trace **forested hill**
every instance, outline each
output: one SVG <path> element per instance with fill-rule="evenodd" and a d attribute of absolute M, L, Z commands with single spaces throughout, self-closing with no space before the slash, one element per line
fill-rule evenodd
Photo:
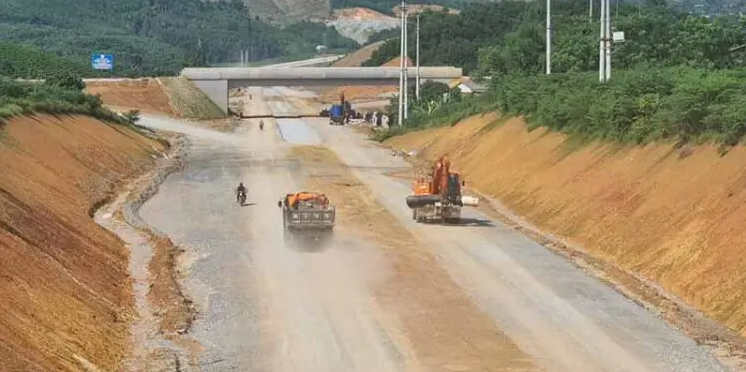
<path fill-rule="evenodd" d="M 176 73 L 185 66 L 239 61 L 241 50 L 249 50 L 251 61 L 289 55 L 313 53 L 315 46 L 322 42 L 325 32 L 327 45 L 331 49 L 354 49 L 357 44 L 320 24 L 304 23 L 281 29 L 268 25 L 249 13 L 241 0 L 231 0 L 224 2 L 207 2 L 199 0 L 0 0 L 0 33 L 5 41 L 33 44 L 57 55 L 68 57 L 78 63 L 88 63 L 91 53 L 115 53 L 117 74 L 127 75 Z"/>
<path fill-rule="evenodd" d="M 450 65 L 462 67 L 471 74 L 478 69 L 485 74 L 524 71 L 533 73 L 543 71 L 545 27 L 545 4 L 538 2 L 504 1 L 499 3 L 470 5 L 457 15 L 429 12 L 421 16 L 421 57 L 423 65 Z M 746 43 L 746 18 L 707 18 L 678 11 L 661 3 L 650 2 L 645 5 L 622 5 L 614 10 L 613 27 L 625 32 L 625 41 L 614 45 L 614 67 L 627 68 L 643 62 L 664 65 L 685 65 L 703 67 L 726 67 L 743 64 L 743 52 L 730 52 L 730 49 Z M 598 68 L 598 47 L 599 23 L 597 15 L 590 23 L 588 17 L 588 2 L 581 0 L 560 1 L 553 5 L 553 63 L 552 70 L 556 72 L 590 71 Z M 393 38 L 374 54 L 368 65 L 381 65 L 399 54 L 398 36 Z M 414 56 L 414 22 L 410 22 L 409 56 Z M 374 36 L 371 41 L 381 39 Z"/>

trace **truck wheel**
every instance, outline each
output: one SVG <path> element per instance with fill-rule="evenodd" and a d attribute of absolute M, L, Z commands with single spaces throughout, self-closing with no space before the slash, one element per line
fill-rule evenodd
<path fill-rule="evenodd" d="M 416 221 L 417 219 L 417 210 L 415 209 L 413 209 L 412 214 L 412 219 Z"/>

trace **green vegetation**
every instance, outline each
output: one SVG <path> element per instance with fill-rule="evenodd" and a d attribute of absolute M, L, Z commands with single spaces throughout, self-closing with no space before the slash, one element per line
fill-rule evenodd
<path fill-rule="evenodd" d="M 122 116 L 105 108 L 99 97 L 86 94 L 81 90 L 69 87 L 70 81 L 61 80 L 56 83 L 26 83 L 0 77 L 0 124 L 3 120 L 17 116 L 38 113 L 46 113 L 55 115 L 64 114 L 82 114 L 87 115 L 116 124 L 133 125 L 138 115 L 132 113 Z M 71 84 L 75 86 L 82 85 L 82 81 Z"/>
<path fill-rule="evenodd" d="M 89 65 L 58 57 L 52 54 L 47 53 L 36 47 L 5 42 L 0 42 L 0 75 L 17 77 L 27 79 L 37 79 L 44 78 L 61 73 L 73 73 L 79 76 L 93 76 L 95 73 L 91 70 Z"/>
<path fill-rule="evenodd" d="M 263 22 L 249 13 L 241 0 L 215 1 L 182 0 L 0 0 L 0 33 L 5 41 L 35 45 L 58 56 L 65 57 L 75 64 L 88 66 L 91 53 L 115 53 L 115 74 L 120 76 L 175 75 L 184 67 L 234 61 L 240 61 L 240 50 L 249 50 L 249 59 L 253 61 L 313 51 L 322 38 L 321 34 L 326 31 L 330 48 L 355 48 L 356 42 L 342 37 L 333 29 L 316 24 L 304 23 L 280 29 Z"/>
<path fill-rule="evenodd" d="M 614 20 L 614 27 L 625 32 L 626 40 L 613 46 L 613 74 L 609 83 L 598 83 L 598 22 L 588 22 L 586 1 L 574 0 L 557 4 L 553 9 L 553 26 L 552 75 L 544 76 L 544 14 L 540 3 L 507 2 L 469 7 L 457 16 L 430 13 L 422 18 L 422 58 L 425 65 L 441 64 L 462 65 L 479 76 L 492 76 L 490 92 L 478 97 L 457 97 L 424 114 L 421 107 L 433 103 L 424 100 L 413 104 L 407 128 L 419 128 L 436 125 L 450 125 L 472 114 L 496 110 L 505 115 L 521 115 L 527 118 L 531 127 L 543 126 L 589 139 L 642 142 L 669 138 L 681 140 L 708 139 L 727 145 L 737 144 L 746 133 L 746 58 L 744 49 L 733 48 L 746 44 L 745 21 L 731 18 L 708 18 L 680 13 L 660 5 L 620 6 L 619 14 Z M 462 41 L 472 36 L 472 30 L 462 26 L 469 24 L 479 28 L 482 21 L 494 32 L 480 41 L 475 37 L 470 44 Z M 390 135 L 380 134 L 379 139 Z"/>

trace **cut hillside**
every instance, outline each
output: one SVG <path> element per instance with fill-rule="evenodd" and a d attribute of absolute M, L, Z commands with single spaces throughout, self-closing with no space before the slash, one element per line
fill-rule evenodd
<path fill-rule="evenodd" d="M 398 92 L 399 86 L 356 86 L 340 87 L 326 90 L 321 94 L 320 99 L 323 103 L 338 102 L 340 93 L 344 92 L 346 100 L 353 102 L 356 101 L 368 101 L 388 98 L 388 95 L 396 94 Z M 396 58 L 384 64 L 383 67 L 398 67 L 400 63 L 401 58 Z M 412 61 L 408 57 L 407 62 L 412 67 Z"/>
<path fill-rule="evenodd" d="M 217 119 L 226 117 L 222 110 L 188 79 L 181 77 L 163 77 L 161 78 L 149 78 L 108 82 L 100 82 L 96 81 L 86 83 L 86 91 L 90 94 L 99 94 L 103 103 L 110 107 L 121 111 L 130 110 L 138 110 L 145 113 L 202 120 Z"/>
<path fill-rule="evenodd" d="M 400 25 L 400 21 L 398 18 L 383 14 L 367 8 L 356 7 L 356 8 L 339 9 L 335 10 L 329 20 L 325 22 L 326 25 L 334 27 L 340 34 L 362 44 L 366 43 L 371 36 L 384 30 L 397 29 Z"/>
<path fill-rule="evenodd" d="M 742 335 L 746 335 L 746 245 L 746 169 L 746 147 L 735 147 L 726 156 L 720 156 L 716 146 L 706 145 L 678 148 L 670 144 L 653 144 L 643 147 L 597 144 L 583 146 L 561 134 L 548 132 L 543 128 L 529 132 L 522 120 L 512 119 L 493 129 L 488 128 L 499 119 L 491 115 L 471 117 L 452 127 L 414 132 L 389 139 L 386 144 L 406 151 L 422 150 L 421 156 L 430 160 L 443 154 L 450 155 L 456 171 L 460 171 L 471 186 L 500 200 L 510 208 L 541 228 L 576 243 L 593 256 L 660 284 L 665 289 Z"/>
<path fill-rule="evenodd" d="M 45 115 L 10 119 L 0 130 L 0 253 L 3 261 L 0 277 L 0 356 L 3 371 L 86 371 L 79 360 L 88 361 L 102 371 L 116 371 L 129 346 L 129 319 L 133 313 L 133 301 L 128 266 L 128 251 L 119 239 L 96 224 L 91 217 L 92 210 L 106 200 L 123 181 L 143 172 L 153 164 L 152 156 L 163 149 L 160 144 L 122 126 L 112 126 L 88 117 L 77 116 L 57 118 Z"/>
<path fill-rule="evenodd" d="M 168 96 L 163 86 L 155 79 L 141 79 L 137 80 L 128 80 L 113 82 L 86 82 L 86 92 L 90 94 L 98 94 L 103 102 L 108 106 L 121 111 L 130 110 L 138 110 L 145 113 L 158 114 L 163 114 L 171 116 L 175 114 L 169 101 Z"/>
<path fill-rule="evenodd" d="M 183 76 L 178 77 L 163 77 L 158 79 L 163 85 L 173 108 L 181 117 L 199 119 L 216 119 L 226 117 L 226 114 L 192 82 Z"/>
<path fill-rule="evenodd" d="M 381 41 L 369 45 L 362 48 L 354 52 L 349 54 L 337 61 L 333 63 L 331 67 L 360 67 L 366 61 L 370 59 L 372 54 L 385 42 Z"/>

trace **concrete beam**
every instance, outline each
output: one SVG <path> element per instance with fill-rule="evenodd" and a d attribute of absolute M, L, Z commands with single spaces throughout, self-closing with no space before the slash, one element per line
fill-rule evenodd
<path fill-rule="evenodd" d="M 264 67 L 256 68 L 234 67 L 232 68 L 187 68 L 182 71 L 181 75 L 189 79 L 226 113 L 228 112 L 228 93 L 229 89 L 240 87 L 306 86 L 398 86 L 399 80 L 400 68 L 396 67 Z M 426 81 L 430 80 L 446 82 L 462 77 L 462 69 L 451 67 L 428 67 L 420 67 L 421 80 Z M 414 81 L 417 71 L 416 67 L 409 67 L 408 72 L 409 80 Z"/>
<path fill-rule="evenodd" d="M 181 74 L 191 80 L 298 80 L 300 85 L 304 85 L 300 81 L 317 80 L 398 80 L 400 71 L 399 67 L 291 67 L 269 68 L 185 68 Z M 420 74 L 422 79 L 454 79 L 461 78 L 463 73 L 462 68 L 446 67 L 420 67 Z M 411 66 L 408 70 L 408 75 L 414 77 L 417 69 Z"/>

